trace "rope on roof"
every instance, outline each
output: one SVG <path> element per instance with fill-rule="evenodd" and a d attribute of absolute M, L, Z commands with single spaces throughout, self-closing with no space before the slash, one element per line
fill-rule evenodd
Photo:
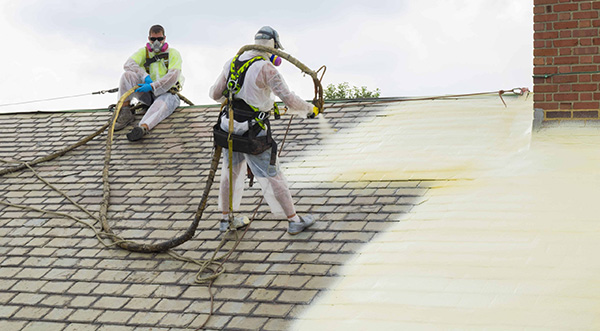
<path fill-rule="evenodd" d="M 0 104 L 0 107 L 28 104 L 33 103 L 49 101 L 74 98 L 85 96 L 102 94 L 109 93 L 114 93 L 118 91 L 118 88 L 113 88 L 113 89 L 97 91 L 95 92 L 81 94 L 68 96 L 57 97 L 42 99 L 34 100 L 19 102 L 14 103 Z"/>
<path fill-rule="evenodd" d="M 92 95 L 97 95 L 109 93 L 113 93 L 118 92 L 118 88 L 112 88 L 112 89 L 96 91 L 97 92 L 86 93 L 68 96 L 56 97 L 26 101 L 11 103 L 4 104 L 0 104 L 0 107 L 4 107 L 11 106 L 28 104 L 42 102 L 74 98 Z M 170 90 L 171 93 L 178 95 L 180 99 L 189 105 L 194 106 L 193 102 L 188 99 L 180 93 L 176 90 Z"/>

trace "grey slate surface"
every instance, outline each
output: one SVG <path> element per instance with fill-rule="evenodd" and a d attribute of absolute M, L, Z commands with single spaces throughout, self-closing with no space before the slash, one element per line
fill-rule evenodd
<path fill-rule="evenodd" d="M 195 284 L 196 265 L 177 261 L 165 254 L 139 254 L 100 245 L 91 230 L 69 219 L 0 205 L 0 330 L 139 330 L 196 329 L 204 322 L 211 307 L 207 287 Z M 288 180 L 299 213 L 311 212 L 319 217 L 318 223 L 306 232 L 293 237 L 286 233 L 287 221 L 274 218 L 264 203 L 260 206 L 255 220 L 238 248 L 225 265 L 226 272 L 214 283 L 214 315 L 207 324 L 210 329 L 288 329 L 293 321 L 319 294 L 335 281 L 341 267 L 359 251 L 362 246 L 421 201 L 429 183 L 418 181 L 381 181 L 371 182 L 317 181 L 291 176 Z M 211 127 L 215 123 L 218 107 L 181 107 L 139 143 L 127 142 L 124 130 L 116 134 L 111 165 L 111 203 L 108 214 L 115 231 L 127 238 L 143 242 L 168 239 L 182 232 L 192 219 L 203 191 L 212 153 Z M 73 143 L 98 129 L 109 118 L 110 113 L 69 113 L 0 115 L 0 158 L 28 161 Z M 102 196 L 102 173 L 106 132 L 86 145 L 57 159 L 34 167 L 40 175 L 63 190 L 76 201 L 97 214 Z M 7 202 L 69 213 L 88 221 L 93 221 L 60 195 L 35 178 L 29 169 L 0 177 L 0 199 Z M 206 211 L 194 238 L 174 250 L 185 257 L 208 259 L 221 239 L 218 227 L 220 213 L 217 209 L 218 173 Z M 294 118 L 280 159 L 283 164 L 319 149 L 319 134 L 311 120 Z M 338 103 L 329 107 L 326 116 L 333 127 L 342 131 L 376 115 L 384 107 L 365 104 Z M 240 211 L 250 215 L 262 196 L 256 182 L 245 194 Z M 273 122 L 275 137 L 281 143 L 289 117 Z"/>

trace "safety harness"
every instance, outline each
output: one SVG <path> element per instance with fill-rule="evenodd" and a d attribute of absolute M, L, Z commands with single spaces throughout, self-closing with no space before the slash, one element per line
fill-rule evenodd
<path fill-rule="evenodd" d="M 167 69 L 168 69 L 169 65 L 169 53 L 167 52 L 157 54 L 152 57 L 149 56 L 149 52 L 147 48 L 146 51 L 146 59 L 144 65 L 144 66 L 146 73 L 150 74 L 150 70 L 149 69 L 151 64 L 159 61 L 164 58 L 164 64 Z M 177 81 L 175 85 L 168 90 L 173 94 L 176 94 L 181 91 L 182 87 L 179 81 Z"/>
<path fill-rule="evenodd" d="M 232 135 L 233 145 L 233 151 L 256 155 L 261 153 L 271 148 L 271 153 L 270 164 L 274 165 L 276 161 L 277 149 L 277 143 L 272 139 L 271 128 L 269 120 L 269 112 L 260 111 L 258 108 L 248 104 L 242 99 L 234 97 L 242 88 L 248 68 L 254 63 L 266 60 L 261 56 L 257 56 L 245 61 L 238 60 L 239 55 L 236 55 L 231 63 L 230 71 L 226 89 L 223 94 L 227 99 L 226 103 L 221 113 L 218 118 L 217 124 L 213 127 L 214 139 L 216 145 L 226 148 L 228 148 L 228 140 L 229 133 L 221 129 L 221 119 L 224 114 L 229 119 L 228 107 L 232 107 L 235 120 L 239 122 L 247 122 L 249 130 L 242 135 Z M 265 130 L 267 135 L 258 137 L 256 136 L 261 130 Z M 275 103 L 276 117 L 277 119 L 279 114 L 277 105 Z"/>
<path fill-rule="evenodd" d="M 149 56 L 149 52 L 147 48 L 146 50 L 146 60 L 144 64 L 145 71 L 149 74 L 149 68 L 152 63 L 157 62 L 162 59 L 164 59 L 164 63 L 166 67 L 167 68 L 168 68 L 169 62 L 169 53 L 167 52 L 157 54 L 152 57 Z"/>

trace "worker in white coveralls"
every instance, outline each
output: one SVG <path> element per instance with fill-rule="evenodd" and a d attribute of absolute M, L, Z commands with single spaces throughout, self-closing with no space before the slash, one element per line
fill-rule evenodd
<path fill-rule="evenodd" d="M 132 55 L 124 64 L 125 71 L 121 77 L 119 87 L 119 98 L 133 87 L 138 86 L 134 93 L 125 100 L 115 124 L 114 130 L 120 130 L 126 127 L 135 120 L 130 103 L 133 97 L 149 107 L 141 120 L 127 135 L 128 140 L 133 141 L 139 140 L 163 120 L 173 113 L 180 103 L 180 99 L 175 93 L 181 89 L 183 80 L 182 71 L 182 60 L 179 52 L 168 45 L 163 27 L 159 25 L 153 25 L 149 31 L 148 43 Z"/>
<path fill-rule="evenodd" d="M 233 133 L 235 137 L 252 136 L 261 137 L 270 136 L 270 127 L 268 123 L 269 111 L 274 108 L 273 93 L 285 103 L 289 112 L 303 115 L 316 114 L 315 107 L 290 91 L 282 76 L 275 67 L 281 63 L 281 59 L 274 55 L 254 50 L 249 50 L 228 61 L 209 92 L 211 98 L 222 103 L 229 94 L 232 99 L 234 118 Z M 233 186 L 232 202 L 234 211 L 239 209 L 244 189 L 244 183 L 247 164 L 261 187 L 263 195 L 274 215 L 288 218 L 288 233 L 297 234 L 315 223 L 315 217 L 309 214 L 302 216 L 297 215 L 287 181 L 276 159 L 276 145 L 273 141 L 275 147 L 255 155 L 248 153 L 233 151 L 232 156 L 233 178 L 229 178 L 229 154 L 227 149 L 223 147 L 223 157 L 219 197 L 219 207 L 222 212 L 221 231 L 226 231 L 228 227 L 237 228 L 245 226 L 249 221 L 247 216 L 229 217 L 229 189 L 230 181 Z M 282 49 L 278 34 L 273 28 L 265 26 L 255 34 L 255 44 Z M 227 134 L 229 126 L 227 105 L 219 118 L 218 127 Z M 232 73 L 235 81 L 231 81 Z"/>

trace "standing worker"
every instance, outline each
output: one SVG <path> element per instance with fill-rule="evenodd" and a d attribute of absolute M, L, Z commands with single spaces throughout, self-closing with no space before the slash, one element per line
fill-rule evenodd
<path fill-rule="evenodd" d="M 131 99 L 135 98 L 149 107 L 142 119 L 127 135 L 129 141 L 138 141 L 160 122 L 173 113 L 180 103 L 180 99 L 175 93 L 181 89 L 183 80 L 182 71 L 182 60 L 179 52 L 167 44 L 164 28 L 160 25 L 153 25 L 149 31 L 148 43 L 129 58 L 124 65 L 125 71 L 121 77 L 119 87 L 119 98 L 132 87 L 139 86 L 132 95 L 125 100 L 115 124 L 114 130 L 121 130 L 135 120 L 130 104 Z"/>
<path fill-rule="evenodd" d="M 258 154 L 233 151 L 232 156 L 232 179 L 229 178 L 229 151 L 223 147 L 223 158 L 219 196 L 219 207 L 222 212 L 221 231 L 226 231 L 230 223 L 235 230 L 249 223 L 248 216 L 236 216 L 231 219 L 229 213 L 229 184 L 233 185 L 233 210 L 238 210 L 241 203 L 247 164 L 262 188 L 263 195 L 273 214 L 288 218 L 288 233 L 297 234 L 315 223 L 315 217 L 309 214 L 304 216 L 297 215 L 287 181 L 276 159 L 276 143 L 272 141 L 268 116 L 274 105 L 273 93 L 287 105 L 289 112 L 303 115 L 316 114 L 315 107 L 290 91 L 282 76 L 274 66 L 281 64 L 281 59 L 274 55 L 251 49 L 235 57 L 226 63 L 223 70 L 210 90 L 210 97 L 219 102 L 224 102 L 227 96 L 233 97 L 220 115 L 217 126 L 227 134 L 229 127 L 228 107 L 233 106 L 234 121 L 233 135 L 241 139 L 245 137 L 262 137 L 273 143 L 273 149 L 270 148 Z M 277 31 L 266 25 L 255 34 L 255 44 L 283 50 Z"/>

